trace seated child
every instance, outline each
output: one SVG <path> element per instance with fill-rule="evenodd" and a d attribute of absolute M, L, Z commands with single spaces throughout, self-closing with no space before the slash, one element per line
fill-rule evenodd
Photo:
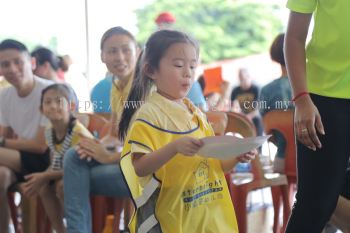
<path fill-rule="evenodd" d="M 66 85 L 62 84 L 54 84 L 47 87 L 42 91 L 40 111 L 48 118 L 51 124 L 45 131 L 45 138 L 51 154 L 51 165 L 45 172 L 33 173 L 25 176 L 26 181 L 22 186 L 24 195 L 30 196 L 39 195 L 46 212 L 51 222 L 53 229 L 58 233 L 66 232 L 63 222 L 63 172 L 62 163 L 65 152 L 70 148 L 78 144 L 81 136 L 91 138 L 93 137 L 89 131 L 78 121 L 72 115 L 71 110 L 75 107 L 71 103 L 71 93 Z"/>

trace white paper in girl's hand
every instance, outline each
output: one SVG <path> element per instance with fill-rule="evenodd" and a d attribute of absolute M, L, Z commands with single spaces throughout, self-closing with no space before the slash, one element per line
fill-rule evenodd
<path fill-rule="evenodd" d="M 271 135 L 262 136 L 245 138 L 240 138 L 233 136 L 216 136 L 206 137 L 201 139 L 204 143 L 204 144 L 197 153 L 198 155 L 206 157 L 210 157 L 219 159 L 224 160 L 231 159 L 235 157 L 248 152 L 261 146 Z"/>

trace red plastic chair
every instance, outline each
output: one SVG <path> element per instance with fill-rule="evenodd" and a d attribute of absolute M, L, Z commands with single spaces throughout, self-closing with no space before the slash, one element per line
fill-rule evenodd
<path fill-rule="evenodd" d="M 275 110 L 269 112 L 264 116 L 263 121 L 265 129 L 265 132 L 271 134 L 272 130 L 277 130 L 282 133 L 286 140 L 287 141 L 285 153 L 285 169 L 284 173 L 287 177 L 288 181 L 288 186 L 289 198 L 290 206 L 293 201 L 297 181 L 296 162 L 296 143 L 294 131 L 294 110 L 283 111 Z"/>
<path fill-rule="evenodd" d="M 220 135 L 224 135 L 228 123 L 228 119 L 226 114 L 225 112 L 213 111 L 208 111 L 210 112 L 206 112 L 206 116 L 214 131 L 215 135 L 219 136 Z"/>
<path fill-rule="evenodd" d="M 22 233 L 22 232 L 21 223 L 20 225 L 18 220 L 19 212 L 19 208 L 20 207 L 16 206 L 14 199 L 15 192 L 8 192 L 8 202 L 10 207 L 11 217 L 12 222 L 14 227 L 15 233 Z"/>
<path fill-rule="evenodd" d="M 43 233 L 50 232 L 47 230 L 43 231 L 37 230 L 41 228 L 41 224 L 46 222 L 41 220 L 40 222 L 36 221 L 38 214 L 42 219 L 41 215 L 46 216 L 44 210 L 43 212 L 37 211 L 37 203 L 39 198 L 31 198 L 29 199 L 21 195 L 21 203 L 17 206 L 14 199 L 15 193 L 20 193 L 18 185 L 14 185 L 9 188 L 8 193 L 8 201 L 10 209 L 11 217 L 12 222 L 16 233 Z M 18 138 L 12 131 L 10 138 Z M 47 229 L 51 229 L 49 225 Z"/>
<path fill-rule="evenodd" d="M 252 174 L 252 178 L 248 179 L 245 177 L 238 176 L 234 173 L 229 174 L 227 181 L 229 186 L 231 197 L 233 201 L 236 213 L 237 220 L 240 233 L 247 233 L 247 209 L 246 202 L 248 194 L 251 191 L 260 189 L 270 187 L 272 192 L 274 211 L 274 233 L 278 232 L 278 219 L 279 207 L 280 207 L 274 197 L 279 196 L 279 193 L 282 193 L 284 208 L 285 212 L 284 217 L 284 222 L 287 223 L 287 216 L 289 216 L 290 210 L 288 200 L 287 179 L 285 175 L 276 173 L 270 174 L 263 171 L 259 156 L 258 156 L 251 162 Z M 252 122 L 247 119 L 244 115 L 232 112 L 227 112 L 228 120 L 228 124 L 226 129 L 226 133 L 231 132 L 235 132 L 239 133 L 244 137 L 252 137 L 256 136 L 256 131 Z"/>
<path fill-rule="evenodd" d="M 288 181 L 290 185 L 296 184 L 297 179 L 296 152 L 296 142 L 294 130 L 294 110 L 283 111 L 279 111 L 275 110 L 267 113 L 264 117 L 263 120 L 265 131 L 270 133 L 273 129 L 279 130 L 283 135 L 286 139 L 287 143 L 286 147 L 285 166 L 285 174 L 287 175 Z"/>
<path fill-rule="evenodd" d="M 39 198 L 33 198 L 29 199 L 21 195 L 22 201 L 21 199 L 21 203 L 18 207 L 14 201 L 14 196 L 15 192 L 8 192 L 8 198 L 10 207 L 11 215 L 12 222 L 14 227 L 15 233 L 46 233 L 51 232 L 51 225 L 49 220 L 42 206 Z M 21 223 L 19 220 L 19 216 L 22 216 Z"/>

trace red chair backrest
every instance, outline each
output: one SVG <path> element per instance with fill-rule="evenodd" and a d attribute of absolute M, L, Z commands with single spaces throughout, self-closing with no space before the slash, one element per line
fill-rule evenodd
<path fill-rule="evenodd" d="M 285 138 L 287 142 L 286 148 L 285 165 L 285 174 L 288 176 L 296 177 L 296 144 L 294 130 L 294 111 L 292 110 L 283 111 L 277 110 L 268 112 L 263 118 L 263 121 L 266 134 L 271 134 L 273 129 L 277 130 L 282 133 Z"/>
<path fill-rule="evenodd" d="M 236 132 L 240 134 L 244 137 L 254 137 L 257 135 L 255 126 L 254 125 L 245 115 L 239 113 L 233 112 L 227 112 L 228 122 L 225 132 L 226 133 L 232 132 Z"/>
<path fill-rule="evenodd" d="M 212 127 L 214 131 L 215 135 L 224 135 L 227 127 L 228 122 L 228 118 L 225 112 L 215 111 L 208 111 L 210 112 L 206 112 L 206 117 L 207 115 L 208 120 Z"/>

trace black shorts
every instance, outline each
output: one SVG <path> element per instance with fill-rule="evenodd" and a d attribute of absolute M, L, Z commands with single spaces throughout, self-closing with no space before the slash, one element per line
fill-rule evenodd
<path fill-rule="evenodd" d="M 45 171 L 49 166 L 50 164 L 50 153 L 48 148 L 43 154 L 39 154 L 25 151 L 19 151 L 20 153 L 21 167 L 21 171 L 19 172 L 15 172 L 17 180 L 17 182 L 21 182 L 25 181 L 24 176 L 25 176 L 32 173 Z"/>
<path fill-rule="evenodd" d="M 348 167 L 346 173 L 345 182 L 341 195 L 350 200 L 350 167 Z"/>

